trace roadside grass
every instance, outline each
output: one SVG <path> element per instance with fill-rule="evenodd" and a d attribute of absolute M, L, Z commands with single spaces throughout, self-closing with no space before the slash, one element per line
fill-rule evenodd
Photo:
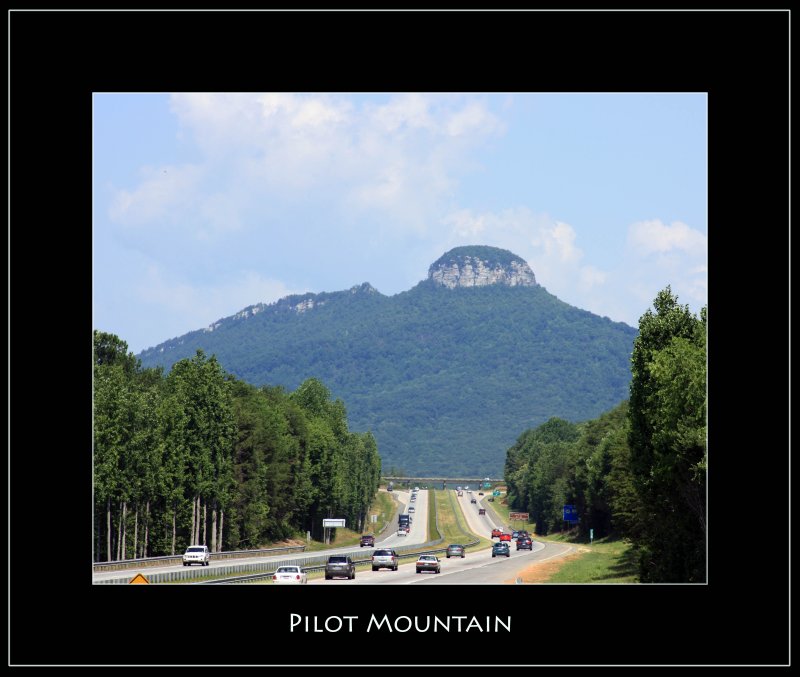
<path fill-rule="evenodd" d="M 544 582 L 551 583 L 590 583 L 601 584 L 624 583 L 639 583 L 638 567 L 634 550 L 629 542 L 622 540 L 597 539 L 591 546 L 587 545 L 579 546 L 582 552 L 580 557 L 567 561 Z"/>
<path fill-rule="evenodd" d="M 485 504 L 494 509 L 503 522 L 514 529 L 524 529 L 535 535 L 536 539 L 541 541 L 576 544 L 580 545 L 578 556 L 567 559 L 550 575 L 540 582 L 553 583 L 639 583 L 638 566 L 635 550 L 629 542 L 621 539 L 613 538 L 595 539 L 591 544 L 584 538 L 579 538 L 576 529 L 560 532 L 553 532 L 545 536 L 536 534 L 534 522 L 511 521 L 508 514 L 513 511 L 505 502 L 505 495 L 501 495 L 492 503 Z M 553 564 L 558 566 L 558 560 L 554 560 Z"/>

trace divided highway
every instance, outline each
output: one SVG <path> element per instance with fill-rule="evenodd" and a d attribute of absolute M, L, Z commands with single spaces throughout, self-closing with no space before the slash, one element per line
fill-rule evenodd
<path fill-rule="evenodd" d="M 464 558 L 448 558 L 443 554 L 437 555 L 441 562 L 441 574 L 429 572 L 417 574 L 414 560 L 401 563 L 397 571 L 382 569 L 374 572 L 370 570 L 359 570 L 353 580 L 339 578 L 326 581 L 322 578 L 309 580 L 309 585 L 394 585 L 411 584 L 436 585 L 502 584 L 515 579 L 519 572 L 537 562 L 561 556 L 573 550 L 574 546 L 534 541 L 533 550 L 517 550 L 513 542 L 510 557 L 492 556 L 490 547 L 477 551 L 468 550 Z M 465 492 L 457 499 L 470 530 L 479 535 L 489 538 L 494 527 L 508 529 L 487 510 L 487 515 L 479 515 L 480 500 L 473 505 L 469 493 Z M 377 547 L 393 547 L 387 543 L 379 543 Z M 428 498 L 428 492 L 422 491 L 418 496 Z M 443 543 L 441 547 L 446 547 L 448 543 Z"/>
<path fill-rule="evenodd" d="M 441 562 L 441 574 L 428 573 L 416 574 L 414 560 L 402 560 L 397 571 L 382 569 L 378 571 L 359 569 L 354 580 L 313 578 L 308 585 L 386 585 L 411 584 L 438 585 L 501 584 L 515 579 L 519 572 L 536 562 L 561 556 L 573 550 L 573 546 L 534 541 L 533 550 L 517 550 L 512 542 L 510 557 L 492 557 L 490 547 L 479 550 L 468 550 L 464 558 L 446 558 L 444 553 L 437 555 Z M 392 493 L 399 504 L 398 512 L 406 512 L 410 506 L 414 507 L 410 533 L 404 536 L 397 535 L 397 518 L 394 514 L 384 532 L 376 537 L 375 549 L 425 544 L 429 538 L 427 526 L 431 494 L 428 490 L 419 490 L 415 503 L 410 502 L 410 492 L 400 490 Z M 367 558 L 374 548 L 363 548 L 357 545 L 302 553 L 292 553 L 274 556 L 236 558 L 213 561 L 204 570 L 212 575 L 215 568 L 250 563 L 283 562 L 295 558 L 312 557 L 325 557 L 332 554 L 349 554 L 355 558 Z M 464 491 L 462 497 L 456 498 L 469 530 L 488 539 L 494 527 L 508 529 L 488 509 L 486 515 L 479 515 L 478 510 L 485 498 Z M 124 571 L 93 573 L 93 580 L 130 577 L 135 570 Z M 182 569 L 182 564 L 143 568 L 149 574 Z M 473 496 L 479 500 L 474 504 L 469 501 Z M 445 548 L 449 543 L 443 543 L 435 548 Z"/>

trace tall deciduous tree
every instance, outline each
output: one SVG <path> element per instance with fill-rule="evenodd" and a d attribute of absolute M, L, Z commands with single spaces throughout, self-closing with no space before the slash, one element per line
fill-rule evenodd
<path fill-rule="evenodd" d="M 630 431 L 631 469 L 644 516 L 637 542 L 641 552 L 641 580 L 646 581 L 671 582 L 705 582 L 705 497 L 706 463 L 705 425 L 706 411 L 706 309 L 698 318 L 689 311 L 688 306 L 680 306 L 668 287 L 658 294 L 654 302 L 655 313 L 648 310 L 640 319 L 639 334 L 634 343 L 630 405 Z"/>

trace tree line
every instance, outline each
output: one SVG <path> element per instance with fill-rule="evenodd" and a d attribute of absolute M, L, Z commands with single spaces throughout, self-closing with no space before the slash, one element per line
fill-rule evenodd
<path fill-rule="evenodd" d="M 576 505 L 579 536 L 589 539 L 590 528 L 596 538 L 614 536 L 629 539 L 637 556 L 641 582 L 703 582 L 706 578 L 706 355 L 707 307 L 702 308 L 698 317 L 678 303 L 669 286 L 655 297 L 654 312 L 647 310 L 641 318 L 631 357 L 632 375 L 629 399 L 598 418 L 577 425 L 555 417 L 538 427 L 524 432 L 506 454 L 505 473 L 512 508 L 529 512 L 541 535 L 570 526 L 563 522 L 563 505 Z"/>
<path fill-rule="evenodd" d="M 206 544 L 212 552 L 252 548 L 308 531 L 320 538 L 323 517 L 344 517 L 350 527 L 361 531 L 380 480 L 381 462 L 373 434 L 348 431 L 345 406 L 318 379 L 307 379 L 292 393 L 280 387 L 255 387 L 224 372 L 214 356 L 209 358 L 201 351 L 174 364 L 167 375 L 161 367 L 145 369 L 118 336 L 94 331 L 94 372 L 93 453 L 95 562 L 180 553 L 189 544 Z"/>

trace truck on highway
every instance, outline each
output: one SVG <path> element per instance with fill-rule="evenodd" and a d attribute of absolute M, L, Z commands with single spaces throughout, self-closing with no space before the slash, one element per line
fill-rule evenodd
<path fill-rule="evenodd" d="M 406 526 L 410 526 L 410 515 L 406 513 L 407 514 L 400 514 L 398 517 L 398 526 L 404 527 Z"/>

